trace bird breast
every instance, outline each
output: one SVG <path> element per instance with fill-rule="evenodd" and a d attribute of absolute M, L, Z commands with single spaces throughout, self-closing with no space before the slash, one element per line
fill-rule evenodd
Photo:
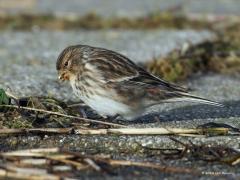
<path fill-rule="evenodd" d="M 103 115 L 108 115 L 112 116 L 118 114 L 124 114 L 122 115 L 129 113 L 130 109 L 128 105 L 121 103 L 123 102 L 118 101 L 114 98 L 112 97 L 117 96 L 110 89 L 110 91 L 105 89 L 99 82 L 94 81 L 94 79 L 88 78 L 81 78 L 81 81 L 79 78 L 75 77 L 75 78 L 70 80 L 70 81 L 73 91 L 82 101 L 100 114 Z"/>

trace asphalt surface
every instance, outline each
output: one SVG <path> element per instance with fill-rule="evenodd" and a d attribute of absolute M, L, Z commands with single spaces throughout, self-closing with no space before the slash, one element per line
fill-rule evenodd
<path fill-rule="evenodd" d="M 214 34 L 207 31 L 184 30 L 180 31 L 174 30 L 132 31 L 115 31 L 111 30 L 93 31 L 43 31 L 36 28 L 29 32 L 1 32 L 0 37 L 0 88 L 9 88 L 18 96 L 41 95 L 56 97 L 64 101 L 72 100 L 78 101 L 68 84 L 60 84 L 57 80 L 57 73 L 55 69 L 55 63 L 58 55 L 65 46 L 76 44 L 85 44 L 103 47 L 117 51 L 127 56 L 137 63 L 143 63 L 157 56 L 163 56 L 175 49 L 181 49 L 185 43 L 197 43 L 214 38 Z M 116 168 L 113 174 L 105 174 L 85 171 L 78 174 L 79 178 L 88 179 L 157 179 L 161 178 L 170 179 L 219 179 L 218 176 L 203 175 L 208 173 L 224 175 L 221 179 L 236 179 L 240 177 L 239 165 L 231 166 L 217 162 L 208 163 L 204 161 L 186 158 L 178 159 L 162 159 L 155 151 L 146 153 L 143 147 L 158 148 L 174 148 L 183 146 L 170 140 L 168 136 L 130 136 L 96 135 L 90 136 L 84 135 L 30 136 L 5 137 L 0 137 L 0 151 L 6 151 L 20 149 L 52 147 L 61 147 L 75 151 L 93 154 L 99 153 L 110 154 L 113 158 L 140 161 L 148 161 L 165 165 L 197 169 L 203 173 L 197 177 L 190 174 L 168 174 L 152 169 L 130 167 L 126 168 Z M 150 108 L 140 117 L 133 122 L 123 122 L 130 127 L 172 127 L 193 128 L 210 122 L 227 124 L 240 129 L 240 75 L 225 75 L 206 73 L 193 76 L 181 84 L 193 88 L 193 93 L 225 104 L 224 108 L 185 102 L 158 105 Z M 187 13 L 214 14 L 226 14 L 239 15 L 240 1 L 236 0 L 205 0 L 201 1 L 195 0 L 171 0 L 167 1 L 161 0 L 137 0 L 130 3 L 126 0 L 114 1 L 107 0 L 100 2 L 96 0 L 83 0 L 79 1 L 73 0 L 66 1 L 60 0 L 43 0 L 39 1 L 29 0 L 21 1 L 22 7 L 15 0 L 0 0 L 0 13 L 35 13 L 44 14 L 51 13 L 61 16 L 77 16 L 92 12 L 108 17 L 121 16 L 129 17 L 142 16 L 154 11 L 160 10 L 173 9 L 183 4 L 183 11 Z M 240 149 L 240 135 L 231 135 L 199 137 L 176 137 L 181 141 L 189 144 L 189 140 L 194 144 L 210 146 L 220 145 Z"/>
<path fill-rule="evenodd" d="M 12 0 L 0 0 L 0 12 L 10 14 L 24 13 L 43 14 L 47 14 L 52 13 L 58 16 L 66 16 L 73 17 L 80 16 L 84 15 L 88 13 L 95 13 L 104 17 L 135 17 L 144 16 L 152 12 L 169 10 L 177 13 L 177 12 L 189 14 L 204 14 L 227 15 L 240 15 L 240 2 L 237 0 L 176 0 L 147 0 L 149 1 L 141 0 L 131 0 L 131 3 L 127 0 L 120 0 L 116 1 L 106 0 L 70 0 L 66 1 L 62 0 L 43 0 L 39 1 L 35 0 L 24 0 L 20 1 Z"/>

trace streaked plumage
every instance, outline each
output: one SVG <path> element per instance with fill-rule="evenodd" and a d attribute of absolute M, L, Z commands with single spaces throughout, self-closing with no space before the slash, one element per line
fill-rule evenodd
<path fill-rule="evenodd" d="M 146 108 L 155 104 L 178 101 L 190 101 L 221 106 L 221 104 L 199 97 L 189 94 L 185 88 L 172 84 L 154 76 L 138 66 L 126 57 L 113 51 L 101 48 L 86 46 L 88 45 L 77 45 L 68 47 L 59 55 L 56 66 L 60 79 L 65 80 L 69 80 L 75 94 L 88 105 L 102 115 L 110 115 L 112 116 L 118 114 L 127 119 L 133 119 L 141 113 Z"/>

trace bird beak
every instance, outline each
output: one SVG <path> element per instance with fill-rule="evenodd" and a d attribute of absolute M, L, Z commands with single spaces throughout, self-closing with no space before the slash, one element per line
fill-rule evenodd
<path fill-rule="evenodd" d="M 63 81 L 68 80 L 69 80 L 69 77 L 67 73 L 65 72 L 59 72 L 59 77 L 58 75 L 59 80 Z"/>
<path fill-rule="evenodd" d="M 59 80 L 64 81 L 63 74 L 60 74 L 58 77 Z"/>

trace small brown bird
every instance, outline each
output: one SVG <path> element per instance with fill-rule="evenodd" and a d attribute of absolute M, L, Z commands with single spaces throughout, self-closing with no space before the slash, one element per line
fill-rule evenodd
<path fill-rule="evenodd" d="M 86 45 L 77 45 L 73 46 L 70 46 L 63 50 L 59 56 L 56 65 L 60 80 L 69 80 L 75 94 L 84 102 L 93 109 L 97 111 L 100 115 L 111 116 L 119 115 L 128 120 L 132 120 L 136 117 L 146 108 L 153 105 L 163 103 L 182 101 L 190 101 L 203 103 L 218 106 L 222 106 L 222 104 L 189 94 L 186 89 L 168 82 L 156 77 L 134 63 L 126 57 L 116 52 L 102 48 L 88 46 Z"/>

